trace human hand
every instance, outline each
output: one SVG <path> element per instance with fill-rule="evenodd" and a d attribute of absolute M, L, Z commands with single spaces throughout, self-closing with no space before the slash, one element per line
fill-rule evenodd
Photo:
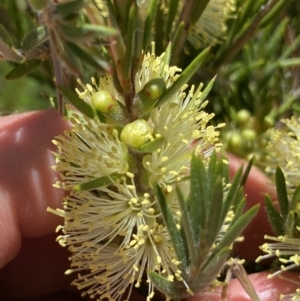
<path fill-rule="evenodd" d="M 51 168 L 55 163 L 51 153 L 55 148 L 51 141 L 56 135 L 61 134 L 63 130 L 68 128 L 68 124 L 62 121 L 58 112 L 54 110 L 43 111 L 13 115 L 0 118 L 0 263 L 0 298 L 33 301 L 75 301 L 83 300 L 76 288 L 70 286 L 73 275 L 64 276 L 64 271 L 69 268 L 68 255 L 67 249 L 59 246 L 55 241 L 54 228 L 64 222 L 58 217 L 46 212 L 47 207 L 57 208 L 61 206 L 63 194 L 61 190 L 52 187 L 57 175 Z M 253 261 L 257 256 L 259 251 L 258 247 L 262 242 L 262 238 L 268 222 L 262 207 L 260 212 L 245 233 L 246 242 L 235 248 L 234 255 Z M 247 197 L 249 206 L 254 203 L 262 202 L 264 192 L 271 189 L 262 173 L 253 168 L 246 186 Z M 261 279 L 265 279 L 266 273 L 260 273 L 249 276 L 259 280 L 254 284 L 258 290 L 262 289 L 261 301 L 277 300 L 273 298 L 269 300 L 264 292 L 272 290 L 273 297 L 279 293 L 287 293 L 282 289 L 287 288 L 293 291 L 297 287 L 289 282 L 282 280 L 282 282 L 269 282 L 268 287 L 264 286 L 260 288 Z M 234 280 L 229 284 L 228 295 L 228 300 L 251 300 L 240 296 L 239 292 L 243 295 L 243 290 Z M 233 173 L 241 162 L 236 158 L 230 157 L 231 165 L 231 172 Z M 220 295 L 216 293 L 207 295 L 211 300 L 220 300 Z M 204 296 L 198 295 L 190 299 L 190 301 L 199 301 Z M 132 296 L 131 300 L 144 300 L 136 294 Z M 298 274 L 292 276 L 298 278 Z"/>

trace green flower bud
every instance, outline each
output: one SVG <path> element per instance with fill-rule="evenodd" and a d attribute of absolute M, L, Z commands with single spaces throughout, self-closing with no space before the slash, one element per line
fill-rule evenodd
<path fill-rule="evenodd" d="M 112 110 L 115 105 L 116 102 L 112 97 L 110 93 L 104 90 L 101 90 L 94 93 L 91 98 L 92 106 L 93 104 L 94 108 L 101 112 L 106 113 Z"/>
<path fill-rule="evenodd" d="M 230 148 L 234 150 L 239 149 L 242 147 L 242 138 L 240 134 L 235 132 L 233 134 L 232 132 L 230 136 L 229 137 L 229 141 L 228 141 Z"/>
<path fill-rule="evenodd" d="M 247 141 L 251 142 L 251 141 L 255 140 L 256 136 L 257 136 L 256 132 L 252 129 L 244 129 L 241 134 L 243 138 Z"/>
<path fill-rule="evenodd" d="M 245 109 L 241 109 L 243 110 L 239 110 L 237 113 L 236 119 L 238 124 L 241 125 L 245 125 L 250 121 L 251 115 L 249 111 Z"/>
<path fill-rule="evenodd" d="M 165 81 L 161 78 L 155 78 L 151 80 L 144 86 L 143 91 L 148 98 L 152 100 L 156 100 L 161 97 L 166 90 L 166 86 Z"/>
<path fill-rule="evenodd" d="M 266 129 L 270 128 L 274 126 L 275 122 L 274 118 L 271 116 L 268 115 L 264 117 L 263 124 L 265 128 Z"/>
<path fill-rule="evenodd" d="M 133 147 L 138 148 L 148 141 L 150 140 L 152 133 L 152 129 L 146 120 L 142 119 L 137 119 L 131 123 L 127 124 L 123 129 L 120 136 L 121 141 L 128 145 L 132 146 Z"/>

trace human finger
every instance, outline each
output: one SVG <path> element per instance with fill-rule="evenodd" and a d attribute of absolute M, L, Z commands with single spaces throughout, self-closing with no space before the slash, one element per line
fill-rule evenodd
<path fill-rule="evenodd" d="M 49 152 L 56 150 L 51 141 L 55 136 L 62 133 L 68 126 L 67 122 L 62 121 L 60 114 L 55 110 L 48 110 L 46 111 L 32 112 L 2 117 L 0 120 L 0 146 L 0 224 L 0 268 L 10 261 L 15 257 L 21 246 L 21 237 L 39 237 L 52 233 L 57 225 L 61 222 L 59 218 L 46 212 L 47 206 L 56 207 L 60 207 L 63 194 L 61 190 L 53 188 L 53 184 L 57 175 L 51 168 L 54 163 L 53 155 Z"/>

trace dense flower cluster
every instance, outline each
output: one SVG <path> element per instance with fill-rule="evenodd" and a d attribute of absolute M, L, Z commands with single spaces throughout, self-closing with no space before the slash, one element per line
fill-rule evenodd
<path fill-rule="evenodd" d="M 189 42 L 197 49 L 203 48 L 205 46 L 212 45 L 212 46 L 219 43 L 226 38 L 227 28 L 226 21 L 234 16 L 233 13 L 236 9 L 235 4 L 235 0 L 211 0 L 208 4 L 202 15 L 196 23 L 192 30 L 192 31 L 188 38 Z"/>
<path fill-rule="evenodd" d="M 288 127 L 285 129 L 274 129 L 270 131 L 270 141 L 267 147 L 268 151 L 268 166 L 266 170 L 269 173 L 275 173 L 276 166 L 280 166 L 283 172 L 290 192 L 292 192 L 295 187 L 300 184 L 299 170 L 300 166 L 300 120 L 295 117 L 288 119 L 282 121 Z"/>
<path fill-rule="evenodd" d="M 188 186 L 184 179 L 188 174 L 191 155 L 194 151 L 204 157 L 208 157 L 219 134 L 214 127 L 206 125 L 214 116 L 203 111 L 208 101 L 202 100 L 201 85 L 197 90 L 193 87 L 186 93 L 186 84 L 177 94 L 161 106 L 153 109 L 149 116 L 139 119 L 149 127 L 149 134 L 144 142 L 154 142 L 153 150 L 146 150 L 133 146 L 131 132 L 121 135 L 128 124 L 133 126 L 132 133 L 135 129 L 135 121 L 128 120 L 128 116 L 110 119 L 109 114 L 105 123 L 96 118 L 90 119 L 72 108 L 68 106 L 68 119 L 73 127 L 54 141 L 58 148 L 56 169 L 60 174 L 60 179 L 55 185 L 70 192 L 63 202 L 63 209 L 48 210 L 65 218 L 65 224 L 57 229 L 64 233 L 57 239 L 62 246 L 68 246 L 71 252 L 71 269 L 66 273 L 77 272 L 79 278 L 73 282 L 80 289 L 84 289 L 91 297 L 100 296 L 100 299 L 119 300 L 128 287 L 128 297 L 134 284 L 138 288 L 144 276 L 149 284 L 148 299 L 154 295 L 154 288 L 145 272 L 153 270 L 171 279 L 181 280 L 181 272 L 178 267 L 178 262 L 167 230 L 158 208 L 154 187 L 156 183 L 163 188 L 177 222 L 181 217 L 172 184 L 180 181 L 180 186 Z M 163 79 L 167 88 L 176 80 L 180 71 L 177 67 L 171 67 L 163 63 L 164 54 L 159 57 L 149 53 L 145 56 L 141 67 L 136 75 L 135 84 L 137 95 L 149 81 L 155 78 Z M 124 97 L 115 90 L 111 76 L 100 78 L 99 83 L 92 79 L 92 85 L 82 85 L 83 91 L 77 90 L 78 95 L 87 103 L 92 105 L 93 96 L 99 91 L 107 91 L 120 106 L 124 105 Z"/>
<path fill-rule="evenodd" d="M 300 214 L 299 199 L 296 188 L 300 183 L 299 173 L 300 161 L 300 120 L 295 117 L 281 121 L 286 125 L 286 128 L 274 129 L 269 131 L 270 140 L 267 147 L 268 151 L 268 166 L 266 170 L 269 174 L 274 174 L 277 166 L 279 166 L 283 173 L 287 187 L 289 207 L 291 208 L 289 212 L 284 217 L 282 213 L 280 218 L 284 218 L 284 234 L 276 237 L 266 235 L 265 240 L 272 241 L 262 245 L 261 248 L 266 254 L 258 258 L 257 261 L 276 256 L 282 264 L 279 270 L 269 275 L 270 278 L 278 275 L 285 271 L 298 268 L 300 264 L 300 232 L 300 226 L 299 222 Z M 299 290 L 293 295 L 283 296 L 283 300 L 299 300 Z M 292 202 L 293 207 L 290 206 Z"/>

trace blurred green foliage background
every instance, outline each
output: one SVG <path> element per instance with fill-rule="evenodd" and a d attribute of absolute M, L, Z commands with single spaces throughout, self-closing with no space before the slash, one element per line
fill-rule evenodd
<path fill-rule="evenodd" d="M 11 64 L 2 62 L 0 70 L 0 115 L 7 115 L 12 113 L 44 109 L 49 108 L 51 105 L 47 98 L 43 97 L 43 94 L 50 95 L 53 93 L 53 89 L 46 83 L 46 84 L 40 81 L 36 78 L 30 76 L 21 78 L 13 81 L 9 81 L 4 79 L 5 75 L 12 69 L 13 65 Z"/>

